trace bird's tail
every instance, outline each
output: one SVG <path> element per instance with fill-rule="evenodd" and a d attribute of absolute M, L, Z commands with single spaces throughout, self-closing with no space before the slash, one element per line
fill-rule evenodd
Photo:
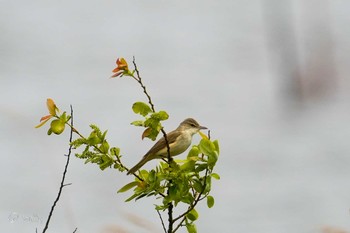
<path fill-rule="evenodd" d="M 138 163 L 127 172 L 127 175 L 132 174 L 133 174 L 137 171 L 146 163 L 150 160 L 153 159 L 148 156 L 144 156 L 139 163 Z"/>

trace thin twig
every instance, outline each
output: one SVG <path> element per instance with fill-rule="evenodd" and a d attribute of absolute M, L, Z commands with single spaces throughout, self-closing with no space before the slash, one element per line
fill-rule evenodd
<path fill-rule="evenodd" d="M 155 108 L 150 95 L 148 93 L 145 85 L 143 84 L 141 76 L 136 64 L 135 58 L 133 55 L 133 63 L 137 77 L 136 77 L 133 75 L 132 77 L 139 83 L 148 99 L 148 101 L 150 105 L 153 112 L 156 113 Z M 170 149 L 166 132 L 165 132 L 164 128 L 161 128 L 161 131 L 166 142 L 167 149 L 168 155 L 168 161 L 169 165 L 172 160 L 171 156 L 170 155 Z"/>
<path fill-rule="evenodd" d="M 70 106 L 71 110 L 71 128 L 69 141 L 70 145 L 67 156 L 67 158 L 60 186 L 57 196 L 53 204 L 49 213 L 48 218 L 46 222 L 45 226 L 42 232 L 43 233 L 45 233 L 48 228 L 51 218 L 53 214 L 54 209 L 56 205 L 59 200 L 64 186 L 65 186 L 64 183 L 70 159 L 70 157 L 72 149 L 72 144 L 71 146 L 73 131 L 73 110 L 72 105 Z"/>
<path fill-rule="evenodd" d="M 156 113 L 155 108 L 151 98 L 147 91 L 146 87 L 143 83 L 138 69 L 136 64 L 135 57 L 133 57 L 133 63 L 137 77 L 136 77 L 133 75 L 132 77 L 139 83 L 148 99 L 148 101 L 150 105 L 153 112 Z M 169 224 L 168 229 L 168 233 L 172 233 L 173 231 L 173 204 L 171 201 L 168 206 L 168 218 Z M 169 167 L 173 159 L 171 158 L 169 142 L 167 136 L 167 135 L 163 127 L 162 126 L 161 131 L 162 133 L 166 143 L 167 151 L 167 156 Z M 169 196 L 169 188 L 172 182 L 172 180 L 169 180 L 168 188 L 167 192 L 167 196 Z"/>
<path fill-rule="evenodd" d="M 158 214 L 161 221 L 162 226 L 165 233 L 167 233 L 166 228 L 164 224 L 164 222 L 159 210 L 156 210 Z"/>
<path fill-rule="evenodd" d="M 71 183 L 67 183 L 67 184 L 62 185 L 64 186 L 68 186 L 73 184 Z"/>
<path fill-rule="evenodd" d="M 77 229 L 76 227 L 75 230 L 74 229 L 73 233 L 76 233 Z"/>
<path fill-rule="evenodd" d="M 151 109 L 152 109 L 154 113 L 155 111 L 154 105 L 153 103 L 150 96 L 147 91 L 145 85 L 143 85 L 141 77 L 135 61 L 135 57 L 133 57 L 133 63 L 137 76 L 137 78 L 133 76 L 136 81 L 138 81 L 138 82 L 141 86 L 142 87 L 144 92 L 148 99 L 149 104 L 151 105 Z"/>

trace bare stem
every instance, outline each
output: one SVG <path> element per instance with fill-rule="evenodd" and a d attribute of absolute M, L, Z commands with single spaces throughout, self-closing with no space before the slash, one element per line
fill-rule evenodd
<path fill-rule="evenodd" d="M 167 233 L 165 225 L 162 217 L 159 210 L 156 210 L 158 214 L 161 221 L 162 226 L 165 233 Z"/>
<path fill-rule="evenodd" d="M 66 184 L 64 184 L 66 175 L 67 172 L 70 159 L 70 157 L 72 149 L 72 145 L 70 145 L 68 152 L 67 157 L 67 158 L 64 170 L 62 177 L 61 182 L 57 196 L 53 204 L 49 213 L 48 218 L 46 222 L 45 226 L 42 232 L 43 233 L 45 233 L 49 226 L 50 221 L 54 211 L 54 209 L 56 205 L 60 198 L 63 188 L 64 187 L 68 185 Z M 72 140 L 73 130 L 73 110 L 72 106 L 70 106 L 71 110 L 71 128 L 69 142 L 71 144 Z"/>
<path fill-rule="evenodd" d="M 148 93 L 145 85 L 143 84 L 141 76 L 136 64 L 135 57 L 133 57 L 133 63 L 135 70 L 137 76 L 135 78 L 134 74 L 132 77 L 139 83 L 148 99 L 148 101 L 150 105 L 153 112 L 156 112 L 155 109 L 154 105 L 152 101 L 151 97 Z M 171 201 L 168 206 L 168 220 L 169 224 L 168 229 L 168 233 L 172 233 L 173 231 L 173 222 L 174 224 L 173 217 L 173 204 Z M 161 128 L 161 131 L 165 140 L 167 148 L 167 156 L 169 167 L 173 159 L 171 158 L 170 149 L 170 148 L 166 132 L 165 132 L 164 128 Z M 169 195 L 169 188 L 172 182 L 172 180 L 169 180 L 168 186 L 167 195 Z"/>

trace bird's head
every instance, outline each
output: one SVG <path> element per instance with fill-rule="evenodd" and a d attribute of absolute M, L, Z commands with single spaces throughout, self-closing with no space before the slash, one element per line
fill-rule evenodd
<path fill-rule="evenodd" d="M 197 121 L 192 118 L 188 118 L 181 122 L 180 124 L 178 128 L 178 129 L 187 131 L 192 135 L 196 134 L 197 133 L 202 129 L 207 129 L 207 127 L 201 126 Z"/>

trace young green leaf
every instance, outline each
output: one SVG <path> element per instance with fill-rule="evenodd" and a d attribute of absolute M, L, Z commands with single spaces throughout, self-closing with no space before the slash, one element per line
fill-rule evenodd
<path fill-rule="evenodd" d="M 115 147 L 111 147 L 113 148 L 110 148 L 110 152 L 112 156 L 119 156 L 120 152 L 120 148 Z"/>
<path fill-rule="evenodd" d="M 107 154 L 109 149 L 109 145 L 107 141 L 103 141 L 100 146 L 99 148 L 103 154 L 104 153 Z"/>
<path fill-rule="evenodd" d="M 160 112 L 153 113 L 151 117 L 154 119 L 156 119 L 160 121 L 163 121 L 168 119 L 169 118 L 169 114 L 168 116 L 167 112 L 163 111 L 158 111 Z"/>
<path fill-rule="evenodd" d="M 213 143 L 215 147 L 218 154 L 220 154 L 220 151 L 219 144 L 218 140 L 214 140 L 216 141 L 213 141 Z"/>
<path fill-rule="evenodd" d="M 50 128 L 51 132 L 52 132 L 58 135 L 62 133 L 64 131 L 65 127 L 65 122 L 59 119 L 58 119 L 51 121 L 51 126 Z"/>
<path fill-rule="evenodd" d="M 133 125 L 136 126 L 144 126 L 144 122 L 141 120 L 137 120 L 130 123 Z"/>
<path fill-rule="evenodd" d="M 136 193 L 134 194 L 124 201 L 127 202 L 128 202 L 134 199 L 141 194 Z"/>
<path fill-rule="evenodd" d="M 217 154 L 216 149 L 214 143 L 207 139 L 202 139 L 199 144 L 199 148 L 203 154 L 210 156 L 215 156 Z"/>
<path fill-rule="evenodd" d="M 189 213 L 188 212 L 186 216 L 189 220 L 193 221 L 197 220 L 199 216 L 197 211 L 194 209 L 192 209 Z"/>
<path fill-rule="evenodd" d="M 201 182 L 199 180 L 195 179 L 194 181 L 193 179 L 193 188 L 194 188 L 196 192 L 201 193 L 203 190 L 203 186 Z"/>
<path fill-rule="evenodd" d="M 207 205 L 210 209 L 211 208 L 214 206 L 214 201 L 215 203 L 213 196 L 207 196 Z"/>
<path fill-rule="evenodd" d="M 188 233 L 197 233 L 196 225 L 193 223 L 187 223 L 186 226 Z"/>
<path fill-rule="evenodd" d="M 187 158 L 194 157 L 198 157 L 199 151 L 199 150 L 197 146 L 193 146 L 189 152 L 187 156 Z"/>
<path fill-rule="evenodd" d="M 211 175 L 214 179 L 219 180 L 220 180 L 220 176 L 216 173 L 212 173 Z"/>
<path fill-rule="evenodd" d="M 215 153 L 209 154 L 208 155 L 208 165 L 210 169 L 214 169 L 213 168 L 215 165 L 218 159 L 218 156 L 216 152 Z"/>
<path fill-rule="evenodd" d="M 138 185 L 140 183 L 136 181 L 132 181 L 134 182 L 131 182 L 127 184 L 118 190 L 117 193 L 120 193 L 125 192 Z"/>
<path fill-rule="evenodd" d="M 143 102 L 135 102 L 132 107 L 133 111 L 137 114 L 139 114 L 145 117 L 147 115 L 151 112 L 152 112 L 152 111 L 148 104 L 147 104 Z"/>

